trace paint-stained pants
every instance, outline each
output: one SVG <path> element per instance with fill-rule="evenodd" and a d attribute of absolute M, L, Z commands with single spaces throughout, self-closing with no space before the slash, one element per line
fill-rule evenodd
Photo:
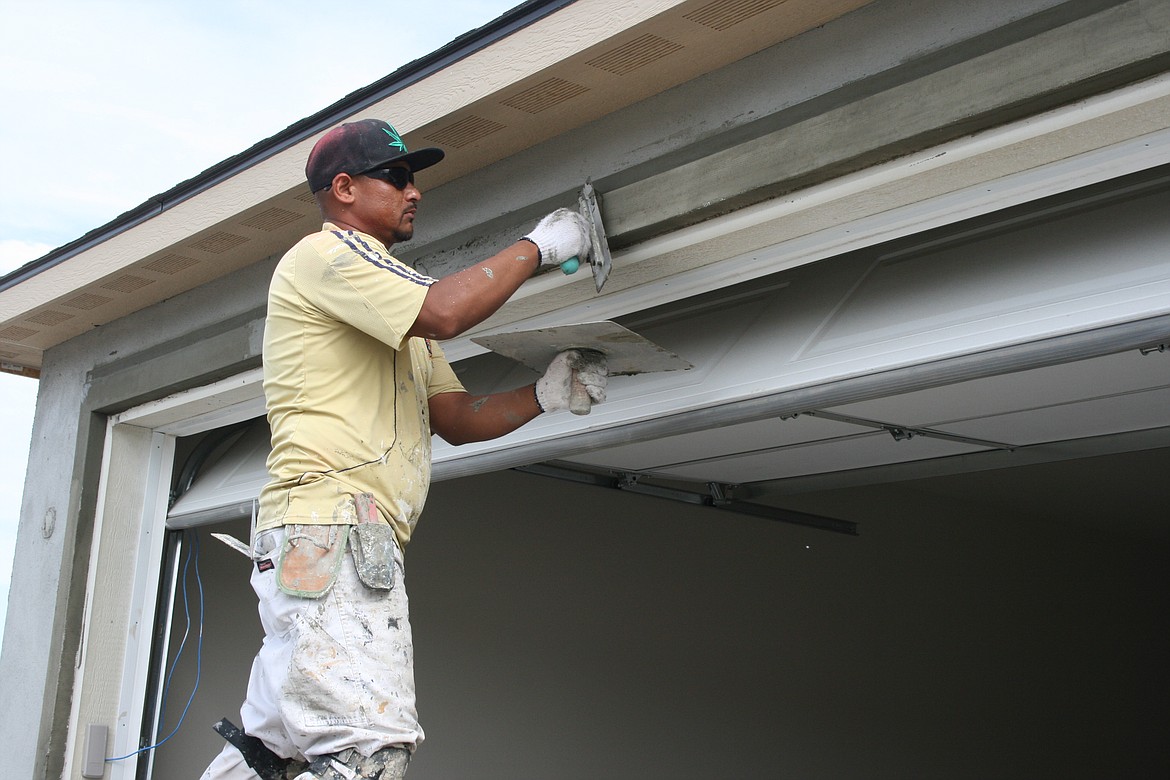
<path fill-rule="evenodd" d="M 251 581 L 259 599 L 259 613 L 266 637 L 252 667 L 246 699 L 241 709 L 243 731 L 260 739 L 279 756 L 309 759 L 353 747 L 366 756 L 386 746 L 400 746 L 412 750 L 424 740 L 415 706 L 412 641 L 401 551 L 395 547 L 395 582 L 390 590 L 370 590 L 359 581 L 350 554 L 345 555 L 334 586 L 318 600 L 285 595 L 277 586 L 274 571 L 253 570 Z M 202 780 L 251 780 L 256 776 L 228 744 L 203 775 Z M 284 539 L 284 528 L 260 534 L 256 541 L 256 557 L 275 557 Z"/>

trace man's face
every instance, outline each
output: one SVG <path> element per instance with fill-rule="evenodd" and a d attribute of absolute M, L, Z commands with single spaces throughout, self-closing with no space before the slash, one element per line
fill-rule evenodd
<path fill-rule="evenodd" d="M 409 240 L 413 237 L 414 220 L 421 193 L 410 179 L 410 169 L 403 163 L 392 164 L 386 167 L 402 171 L 402 173 L 374 171 L 353 178 L 356 197 L 352 209 L 352 217 L 362 225 L 362 230 L 376 237 L 388 246 Z M 395 185 L 404 181 L 405 185 L 401 190 Z"/>

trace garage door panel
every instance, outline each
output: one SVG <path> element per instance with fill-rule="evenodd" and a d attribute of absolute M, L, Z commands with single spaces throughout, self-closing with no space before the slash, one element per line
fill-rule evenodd
<path fill-rule="evenodd" d="M 735 425 L 679 436 L 669 436 L 646 442 L 616 447 L 572 458 L 572 462 L 636 471 L 662 470 L 676 464 L 728 456 L 743 452 L 773 449 L 854 435 L 859 432 L 857 427 L 849 424 L 802 416 L 790 419 L 773 419 Z"/>
<path fill-rule="evenodd" d="M 1170 258 L 1163 248 L 1170 239 L 1170 227 L 1164 217 L 1170 193 L 1158 192 L 1047 223 L 1035 221 L 955 246 L 904 249 L 902 256 L 863 251 L 681 301 L 625 318 L 630 326 L 694 364 L 691 371 L 614 378 L 607 403 L 591 412 L 587 430 L 613 429 L 666 416 L 700 412 L 718 406 L 995 350 L 1115 325 L 1129 317 L 1146 320 L 1170 312 Z M 950 392 L 882 401 L 845 408 L 845 413 L 901 425 L 926 426 L 1041 407 L 1159 383 L 1157 360 L 1146 362 L 1136 351 L 1089 369 L 1076 365 L 955 386 Z M 583 421 L 564 415 L 547 415 L 505 439 L 461 447 L 458 457 L 440 444 L 435 451 L 437 461 L 581 434 Z"/>
<path fill-rule="evenodd" d="M 1065 315 L 1097 310 L 1103 312 L 1120 305 L 1130 312 L 1139 300 L 1157 306 L 1159 298 L 1170 290 L 1170 264 L 1166 262 L 1164 216 L 1170 209 L 1170 193 L 1162 193 L 1099 209 L 1089 217 L 1078 215 L 1031 225 L 952 248 L 904 252 L 877 260 L 805 351 L 808 357 L 858 347 L 858 341 L 870 346 L 933 333 L 950 339 L 974 327 L 989 329 L 1049 327 Z"/>
<path fill-rule="evenodd" d="M 681 464 L 659 471 L 661 475 L 696 481 L 714 481 L 739 484 L 931 459 L 985 450 L 974 445 L 921 437 L 898 441 L 885 432 L 874 432 L 760 452 L 751 452 Z"/>
<path fill-rule="evenodd" d="M 827 410 L 845 416 L 872 419 L 908 426 L 942 427 L 956 422 L 990 417 L 1080 401 L 1089 398 L 1111 396 L 1170 385 L 1170 354 L 1158 353 L 1143 355 L 1138 349 L 1083 361 L 989 377 L 931 389 L 833 407 Z"/>
<path fill-rule="evenodd" d="M 1087 338 L 1120 325 L 1151 323 L 1152 330 L 1120 352 L 1047 365 L 1046 349 L 1028 349 L 1029 362 L 989 360 L 989 375 L 916 392 L 880 395 L 862 402 L 822 407 L 779 406 L 782 414 L 821 411 L 875 425 L 925 429 L 1012 447 L 1143 430 L 1167 424 L 1156 408 L 1167 408 L 1164 397 L 1142 393 L 1170 385 L 1170 359 L 1162 353 L 1143 355 L 1137 348 L 1150 337 L 1170 341 L 1170 331 L 1160 324 L 1170 310 L 1170 225 L 1163 217 L 1170 193 L 1160 192 L 1050 222 L 1032 221 L 948 246 L 900 249 L 900 254 L 860 252 L 631 315 L 626 324 L 694 364 L 692 371 L 613 378 L 608 399 L 585 419 L 549 414 L 506 439 L 460 449 L 464 458 L 536 442 L 541 459 L 575 457 L 578 463 L 630 471 L 667 472 L 680 478 L 740 482 L 823 473 L 967 453 L 980 447 L 919 436 L 897 448 L 885 432 L 848 446 L 812 443 L 850 433 L 825 421 L 742 422 L 729 415 L 696 431 L 709 412 L 756 399 L 815 396 L 832 384 L 940 365 L 956 358 L 973 361 L 1021 346 L 1056 344 L 1066 337 Z M 574 435 L 610 430 L 617 446 L 571 450 Z M 669 420 L 684 421 L 689 433 L 672 436 Z M 450 456 L 441 445 L 435 451 L 438 463 Z"/>
<path fill-rule="evenodd" d="M 199 473 L 199 478 L 181 495 L 168 512 L 168 528 L 180 528 L 251 514 L 253 502 L 268 479 L 266 462 L 270 449 L 270 434 L 266 419 L 260 418 L 225 439 L 221 447 L 210 453 Z"/>

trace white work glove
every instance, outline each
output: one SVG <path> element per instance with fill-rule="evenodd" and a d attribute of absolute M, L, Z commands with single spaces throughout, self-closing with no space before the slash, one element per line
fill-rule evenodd
<path fill-rule="evenodd" d="M 541 268 L 559 266 L 574 256 L 583 264 L 588 256 L 590 247 L 588 223 L 577 211 L 566 208 L 561 208 L 544 217 L 524 238 L 536 244 L 540 253 Z"/>
<path fill-rule="evenodd" d="M 607 369 L 605 355 L 592 351 L 567 350 L 558 354 L 549 365 L 544 375 L 537 381 L 535 391 L 537 401 L 543 411 L 548 412 L 570 408 L 574 370 L 577 382 L 583 385 L 590 404 L 602 403 L 606 398 Z M 581 411 L 573 410 L 579 414 L 587 414 L 588 406 Z"/>

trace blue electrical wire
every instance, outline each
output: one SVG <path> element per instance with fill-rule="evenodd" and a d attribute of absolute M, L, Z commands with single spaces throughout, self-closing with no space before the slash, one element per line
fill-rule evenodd
<path fill-rule="evenodd" d="M 188 567 L 193 555 L 195 566 L 195 574 L 199 598 L 199 614 L 196 653 L 196 676 L 193 688 L 175 728 L 163 739 L 152 745 L 146 746 L 124 756 L 104 759 L 108 762 L 122 761 L 157 748 L 173 738 L 184 722 L 200 684 L 202 659 L 202 646 L 204 619 L 204 593 L 199 566 L 199 537 L 197 532 L 189 529 L 185 534 L 189 534 L 193 542 L 188 548 L 183 569 L 183 601 L 187 624 L 183 639 L 177 651 L 164 687 L 160 717 L 160 726 L 164 723 L 166 705 L 172 678 L 183 652 L 191 627 L 188 592 L 187 575 Z"/>
<path fill-rule="evenodd" d="M 191 627 L 191 619 L 188 594 L 186 589 L 188 569 L 192 555 L 194 545 L 188 545 L 186 552 L 182 574 L 183 590 L 183 602 L 186 624 L 184 634 L 176 653 L 166 679 L 164 686 L 160 709 L 159 724 L 160 729 L 165 728 L 165 716 L 170 689 L 174 673 L 181 658 L 189 636 Z"/>

